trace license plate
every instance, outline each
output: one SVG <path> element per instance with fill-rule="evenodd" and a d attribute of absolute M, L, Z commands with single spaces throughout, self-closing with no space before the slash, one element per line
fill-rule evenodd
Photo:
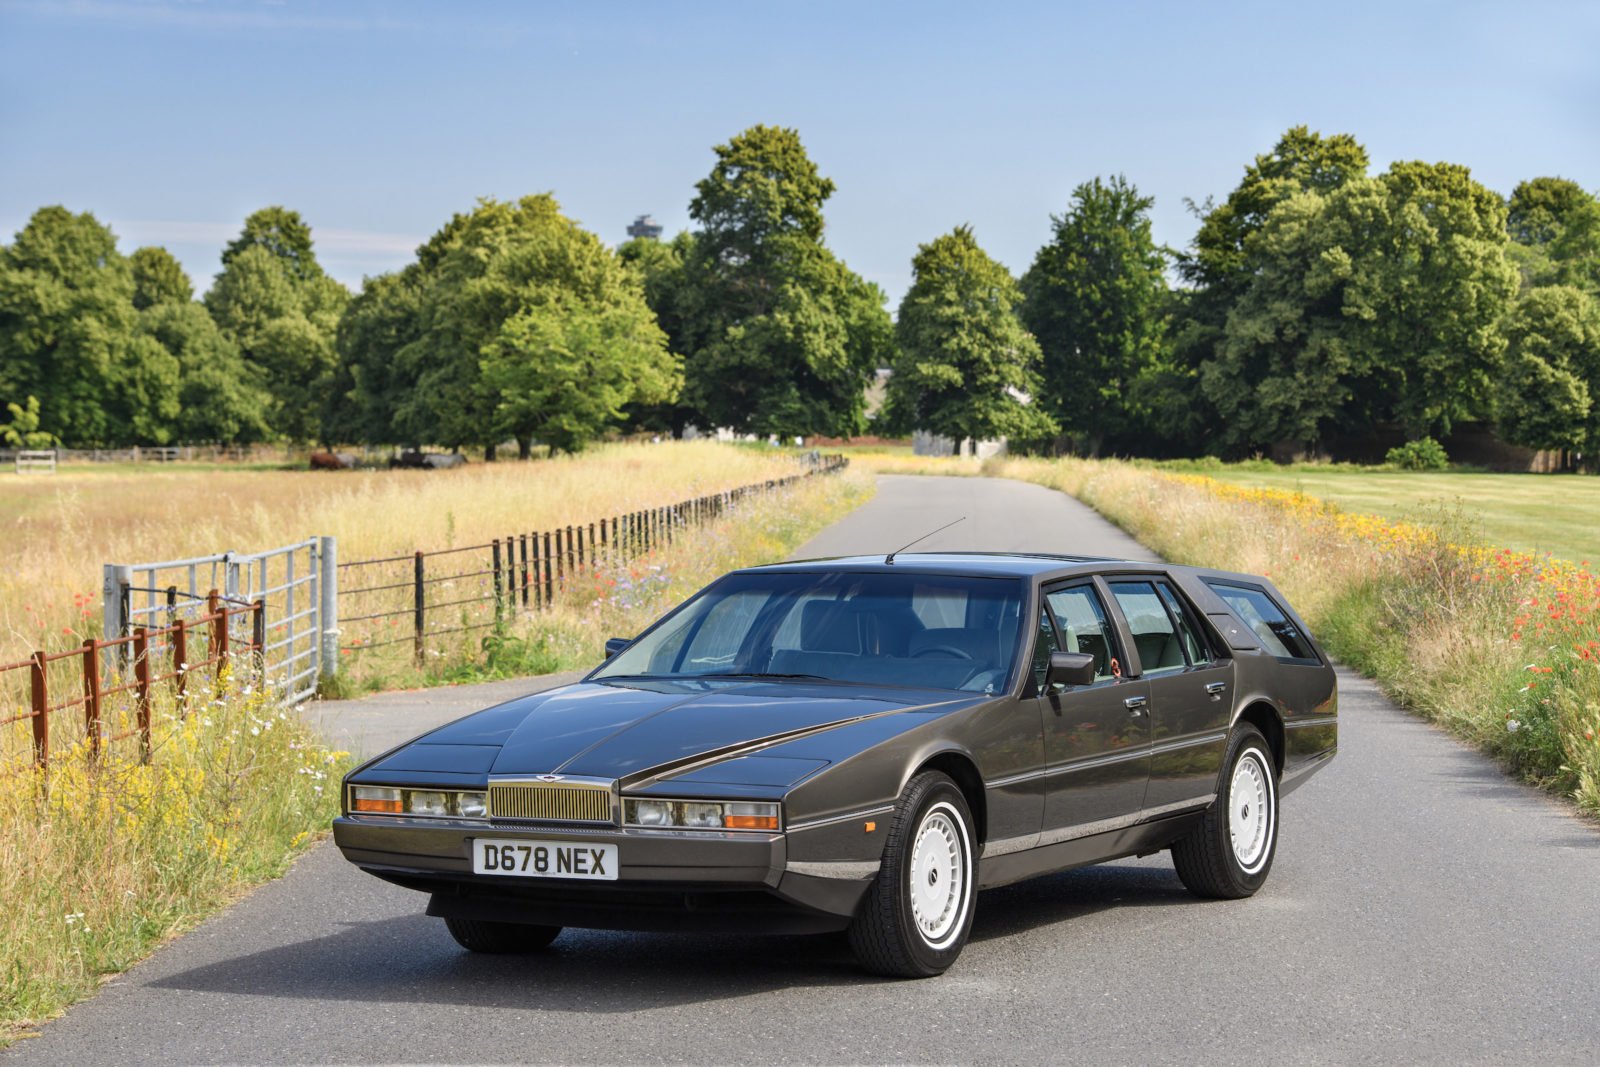
<path fill-rule="evenodd" d="M 619 866 L 617 846 L 612 844 L 592 844 L 537 840 L 477 839 L 473 842 L 473 872 L 477 874 L 526 877 L 550 877 L 598 880 L 617 880 Z"/>

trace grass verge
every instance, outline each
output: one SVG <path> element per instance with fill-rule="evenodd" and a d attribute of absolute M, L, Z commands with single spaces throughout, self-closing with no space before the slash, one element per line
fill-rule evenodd
<path fill-rule="evenodd" d="M 171 706 L 156 709 L 151 759 L 144 763 L 135 748 L 115 748 L 94 765 L 81 749 L 68 754 L 44 777 L 32 770 L 0 778 L 0 964 L 0 1048 L 28 1033 L 30 1027 L 94 992 L 104 977 L 126 970 L 164 940 L 195 925 L 257 883 L 279 875 L 328 826 L 338 807 L 338 782 L 348 767 L 348 754 L 329 750 L 292 714 L 246 689 L 222 700 L 207 701 L 180 719 Z"/>

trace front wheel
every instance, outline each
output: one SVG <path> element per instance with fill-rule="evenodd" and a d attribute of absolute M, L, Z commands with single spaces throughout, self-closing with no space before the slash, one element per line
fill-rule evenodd
<path fill-rule="evenodd" d="M 489 954 L 518 954 L 532 952 L 547 946 L 561 933 L 562 928 L 557 926 L 532 925 L 460 918 L 445 918 L 445 925 L 459 945 L 473 952 Z"/>
<path fill-rule="evenodd" d="M 1220 795 L 1195 829 L 1171 847 L 1174 864 L 1181 881 L 1197 897 L 1235 900 L 1253 895 L 1265 882 L 1274 858 L 1278 826 L 1278 799 L 1275 763 L 1268 744 L 1255 726 L 1240 723 L 1230 740 Z"/>
<path fill-rule="evenodd" d="M 956 784 L 942 772 L 928 771 L 914 777 L 898 802 L 890 827 L 881 867 L 849 929 L 849 940 L 859 961 L 869 970 L 889 976 L 922 978 L 941 974 L 953 964 L 966 943 L 973 917 L 976 878 L 973 822 L 967 802 Z"/>

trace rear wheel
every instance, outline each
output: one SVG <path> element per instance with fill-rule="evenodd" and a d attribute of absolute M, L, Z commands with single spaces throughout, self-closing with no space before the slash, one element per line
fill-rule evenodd
<path fill-rule="evenodd" d="M 1218 899 L 1237 899 L 1253 895 L 1265 882 L 1274 858 L 1278 826 L 1278 799 L 1275 762 L 1266 740 L 1252 724 L 1238 725 L 1230 741 L 1222 782 L 1222 794 L 1206 813 L 1200 825 L 1172 847 L 1173 864 L 1186 887 L 1197 896 Z"/>
<path fill-rule="evenodd" d="M 929 977 L 940 974 L 955 962 L 966 942 L 972 924 L 976 879 L 973 822 L 965 797 L 951 779 L 938 771 L 920 773 L 908 784 L 892 818 L 880 871 L 865 897 L 849 929 L 850 944 L 863 966 L 876 973 L 901 977 Z"/>
<path fill-rule="evenodd" d="M 451 935 L 462 947 L 474 952 L 490 954 L 516 954 L 532 952 L 547 947 L 561 932 L 562 928 L 557 926 L 530 925 L 459 918 L 445 918 L 445 924 Z"/>

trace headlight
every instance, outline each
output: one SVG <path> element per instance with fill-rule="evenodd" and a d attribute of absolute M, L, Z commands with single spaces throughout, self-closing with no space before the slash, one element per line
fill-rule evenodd
<path fill-rule="evenodd" d="M 450 796 L 444 792 L 428 791 L 409 791 L 405 792 L 406 804 L 406 811 L 411 814 L 430 816 L 448 816 L 451 812 Z"/>
<path fill-rule="evenodd" d="M 486 793 L 480 792 L 464 792 L 440 790 L 418 790 L 357 785 L 350 788 L 350 812 L 360 814 L 411 815 L 435 818 L 466 818 L 481 819 L 487 817 Z"/>
<path fill-rule="evenodd" d="M 777 831 L 780 827 L 779 804 L 771 802 L 729 802 L 639 799 L 624 799 L 624 820 L 627 825 L 654 828 L 723 829 Z"/>

